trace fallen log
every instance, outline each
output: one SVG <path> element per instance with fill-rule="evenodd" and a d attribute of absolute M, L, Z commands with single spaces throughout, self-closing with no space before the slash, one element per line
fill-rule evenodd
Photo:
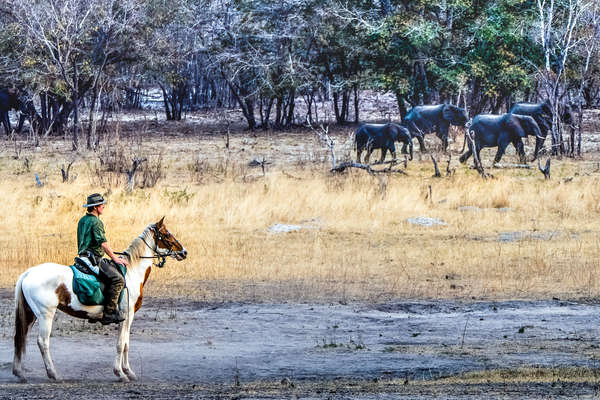
<path fill-rule="evenodd" d="M 393 162 L 386 162 L 381 164 L 391 164 L 388 168 L 380 170 L 374 169 L 370 167 L 372 165 L 353 162 L 345 162 L 337 165 L 329 171 L 336 173 L 344 172 L 346 169 L 353 168 L 361 169 L 366 170 L 369 174 L 373 175 L 379 173 L 398 173 L 402 174 L 407 175 L 406 172 L 400 169 L 395 170 L 391 167 L 396 164 Z"/>

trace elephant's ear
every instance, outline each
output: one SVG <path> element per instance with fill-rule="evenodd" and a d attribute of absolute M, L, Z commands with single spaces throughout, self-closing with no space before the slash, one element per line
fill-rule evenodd
<path fill-rule="evenodd" d="M 525 137 L 528 135 L 539 137 L 543 137 L 542 136 L 540 129 L 534 118 L 530 116 L 520 115 L 518 119 L 519 119 L 522 128 L 519 134 L 521 137 Z"/>
<path fill-rule="evenodd" d="M 548 132 L 552 127 L 552 121 L 550 117 L 542 115 L 539 119 L 539 123 L 537 124 L 540 129 L 543 132 Z"/>
<path fill-rule="evenodd" d="M 551 117 L 552 115 L 552 110 L 550 102 L 547 100 L 543 103 L 542 103 L 540 108 L 542 113 L 543 114 Z"/>
<path fill-rule="evenodd" d="M 467 120 L 466 113 L 464 109 L 451 105 L 445 104 L 442 109 L 442 114 L 444 118 L 448 122 L 453 125 L 461 126 L 465 124 Z"/>

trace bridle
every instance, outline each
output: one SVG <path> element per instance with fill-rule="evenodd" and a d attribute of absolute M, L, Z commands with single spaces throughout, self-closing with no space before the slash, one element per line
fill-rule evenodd
<path fill-rule="evenodd" d="M 155 238 L 154 248 L 151 247 L 146 241 L 142 235 L 140 238 L 147 247 L 153 251 L 154 255 L 152 256 L 141 256 L 138 258 L 147 259 L 159 259 L 160 261 L 154 265 L 159 268 L 163 268 L 166 262 L 166 258 L 173 255 L 177 253 L 169 248 L 167 253 L 163 253 L 159 252 L 158 243 L 165 239 L 165 235 L 161 233 L 159 229 L 157 229 L 155 225 L 152 225 L 150 229 L 153 231 L 156 237 Z M 124 255 L 130 257 L 129 254 L 116 252 L 115 254 Z"/>

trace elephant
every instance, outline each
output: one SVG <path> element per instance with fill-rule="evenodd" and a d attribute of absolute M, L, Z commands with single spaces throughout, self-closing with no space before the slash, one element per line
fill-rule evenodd
<path fill-rule="evenodd" d="M 437 136 L 442 140 L 444 151 L 446 151 L 448 144 L 448 133 L 450 125 L 459 126 L 464 127 L 468 120 L 468 116 L 465 109 L 447 104 L 442 104 L 438 105 L 429 105 L 415 106 L 403 119 L 402 123 L 410 132 L 412 136 L 417 138 L 419 142 L 421 151 L 425 151 L 425 148 L 423 136 L 428 133 L 435 131 Z"/>
<path fill-rule="evenodd" d="M 18 90 L 10 88 L 6 89 L 0 89 L 0 121 L 4 127 L 6 134 L 9 135 L 12 129 L 10 124 L 9 111 L 13 109 L 21 112 L 17 129 L 17 132 L 20 132 L 26 117 L 35 111 L 31 102 L 25 102 L 20 98 Z"/>
<path fill-rule="evenodd" d="M 362 152 L 366 147 L 367 151 L 365 162 L 368 164 L 371 153 L 375 149 L 381 149 L 381 154 L 380 163 L 384 161 L 387 151 L 390 151 L 394 159 L 396 159 L 395 142 L 403 142 L 403 152 L 406 152 L 406 146 L 409 146 L 410 161 L 413 157 L 413 148 L 412 139 L 409 131 L 404 127 L 398 124 L 392 123 L 384 124 L 365 124 L 359 127 L 355 134 L 355 140 L 357 155 L 357 162 L 360 162 Z"/>
<path fill-rule="evenodd" d="M 550 105 L 547 101 L 542 103 L 514 103 L 509 112 L 514 114 L 525 115 L 533 117 L 539 128 L 543 139 L 539 140 L 536 140 L 536 144 L 534 152 L 533 160 L 536 160 L 539 152 L 543 145 L 548 132 L 552 129 L 552 119 L 553 121 L 552 110 Z"/>
<path fill-rule="evenodd" d="M 521 162 L 525 162 L 525 154 L 522 138 L 527 137 L 529 135 L 536 137 L 536 148 L 538 148 L 545 138 L 542 134 L 538 125 L 533 117 L 524 115 L 508 113 L 502 115 L 480 114 L 474 118 L 468 133 L 473 140 L 468 142 L 469 150 L 462 155 L 459 160 L 462 164 L 476 151 L 477 159 L 480 160 L 479 155 L 481 148 L 490 147 L 498 147 L 496 155 L 494 159 L 494 163 L 498 163 L 501 159 L 509 142 L 514 145 L 520 157 Z M 474 141 L 475 149 L 473 149 L 473 143 Z"/>

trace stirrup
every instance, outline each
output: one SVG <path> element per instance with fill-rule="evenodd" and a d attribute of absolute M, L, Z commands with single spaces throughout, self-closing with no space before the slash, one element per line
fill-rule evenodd
<path fill-rule="evenodd" d="M 107 325 L 113 323 L 118 323 L 123 322 L 125 318 L 121 317 L 118 312 L 119 311 L 115 311 L 115 312 L 108 314 L 105 313 L 103 316 L 99 321 L 103 325 Z"/>

